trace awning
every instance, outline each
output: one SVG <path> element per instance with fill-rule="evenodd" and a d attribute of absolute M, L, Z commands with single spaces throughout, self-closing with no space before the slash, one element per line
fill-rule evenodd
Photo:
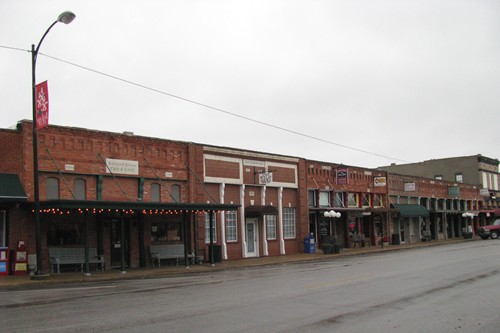
<path fill-rule="evenodd" d="M 415 204 L 393 204 L 394 207 L 399 210 L 400 213 L 402 217 L 429 217 L 429 212 L 424 206 Z"/>
<path fill-rule="evenodd" d="M 19 177 L 15 174 L 6 174 L 0 173 L 0 202 L 27 202 L 27 196 L 21 183 Z"/>
<path fill-rule="evenodd" d="M 263 215 L 278 215 L 278 211 L 276 207 L 268 205 L 252 205 L 254 206 L 249 206 L 245 207 L 245 217 L 259 217 Z"/>

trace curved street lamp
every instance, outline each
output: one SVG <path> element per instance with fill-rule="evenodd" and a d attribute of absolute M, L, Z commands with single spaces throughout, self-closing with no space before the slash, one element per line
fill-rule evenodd
<path fill-rule="evenodd" d="M 75 14 L 69 11 L 65 11 L 59 15 L 56 21 L 53 22 L 45 32 L 36 47 L 33 43 L 31 48 L 32 58 L 32 95 L 33 139 L 33 149 L 34 195 L 34 209 L 35 227 L 36 255 L 37 269 L 36 274 L 39 275 L 43 274 L 42 263 L 42 257 L 40 217 L 39 185 L 38 162 L 37 132 L 36 115 L 36 62 L 39 49 L 44 39 L 54 25 L 60 22 L 66 24 L 68 24 L 72 22 L 76 16 Z"/>

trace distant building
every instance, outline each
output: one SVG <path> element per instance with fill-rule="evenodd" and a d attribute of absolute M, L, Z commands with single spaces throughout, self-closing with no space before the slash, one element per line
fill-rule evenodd
<path fill-rule="evenodd" d="M 494 209 L 500 207 L 499 188 L 500 177 L 499 170 L 499 160 L 480 155 L 476 155 L 438 159 L 429 160 L 421 162 L 397 165 L 395 164 L 388 166 L 379 167 L 378 169 L 393 173 L 430 178 L 458 183 L 475 184 L 479 185 L 481 189 L 481 193 L 484 197 L 485 209 Z"/>

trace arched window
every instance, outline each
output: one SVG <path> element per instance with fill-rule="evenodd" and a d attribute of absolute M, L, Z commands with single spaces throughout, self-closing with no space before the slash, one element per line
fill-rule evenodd
<path fill-rule="evenodd" d="M 156 183 L 152 183 L 151 186 L 150 193 L 151 191 L 151 202 L 160 202 L 161 197 L 160 194 L 160 185 Z"/>
<path fill-rule="evenodd" d="M 77 200 L 86 200 L 86 181 L 83 179 L 77 178 L 79 179 L 75 179 L 74 184 L 73 194 Z"/>
<path fill-rule="evenodd" d="M 46 179 L 46 199 L 49 200 L 58 200 L 59 198 L 59 181 L 57 178 L 51 177 Z"/>
<path fill-rule="evenodd" d="M 180 202 L 180 195 L 181 189 L 179 185 L 172 185 L 171 190 L 172 200 L 175 202 Z"/>

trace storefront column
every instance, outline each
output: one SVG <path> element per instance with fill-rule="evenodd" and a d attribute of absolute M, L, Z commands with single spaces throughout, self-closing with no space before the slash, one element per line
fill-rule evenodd
<path fill-rule="evenodd" d="M 124 217 L 123 212 L 121 212 L 120 219 L 120 258 L 121 256 L 120 265 L 121 273 L 126 273 L 125 268 L 125 221 Z"/>
<path fill-rule="evenodd" d="M 84 247 L 85 255 L 84 274 L 86 275 L 90 275 L 89 254 L 89 237 L 88 216 L 88 212 L 84 211 L 83 215 L 84 221 L 83 220 L 84 228 Z"/>
<path fill-rule="evenodd" d="M 278 202 L 278 216 L 279 224 L 280 244 L 280 254 L 282 255 L 286 254 L 284 238 L 284 236 L 283 231 L 284 233 L 283 224 L 283 187 L 279 187 Z"/>

